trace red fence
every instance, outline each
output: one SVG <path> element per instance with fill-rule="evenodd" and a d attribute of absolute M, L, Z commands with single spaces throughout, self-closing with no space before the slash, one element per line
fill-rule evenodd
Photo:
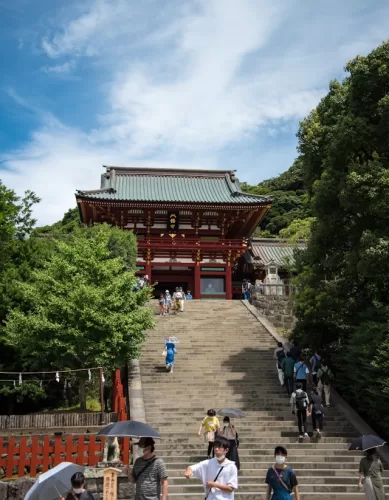
<path fill-rule="evenodd" d="M 5 478 L 11 478 L 14 476 L 23 477 L 27 473 L 32 477 L 36 476 L 37 472 L 45 472 L 50 468 L 64 461 L 72 462 L 84 466 L 94 466 L 102 460 L 104 445 L 104 437 L 97 437 L 89 434 L 84 436 L 55 436 L 51 438 L 49 436 L 39 437 L 9 437 L 8 439 L 0 438 L 0 466 L 5 472 Z M 120 458 L 124 464 L 128 464 L 130 455 L 130 438 L 122 438 L 120 444 L 121 454 Z"/>

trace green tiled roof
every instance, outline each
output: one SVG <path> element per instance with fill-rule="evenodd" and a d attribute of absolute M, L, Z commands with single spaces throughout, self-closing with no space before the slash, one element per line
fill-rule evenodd
<path fill-rule="evenodd" d="M 144 169 L 116 167 L 106 167 L 107 172 L 101 176 L 101 188 L 93 191 L 77 191 L 77 197 L 96 199 L 124 201 L 173 202 L 213 203 L 260 204 L 270 201 L 264 197 L 243 193 L 233 171 L 157 169 L 156 168 Z"/>
<path fill-rule="evenodd" d="M 245 253 L 245 257 L 248 262 L 252 264 L 260 264 L 264 265 L 275 264 L 280 266 L 285 265 L 286 261 L 291 263 L 295 263 L 294 254 L 295 249 L 306 249 L 306 242 L 301 240 L 294 243 L 289 243 L 287 240 L 275 238 L 252 238 L 250 241 L 251 250 Z"/>

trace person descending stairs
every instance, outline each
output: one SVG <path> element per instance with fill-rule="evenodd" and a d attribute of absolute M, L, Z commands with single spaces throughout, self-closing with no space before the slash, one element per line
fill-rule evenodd
<path fill-rule="evenodd" d="M 234 500 L 259 500 L 265 498 L 266 488 L 265 479 L 267 471 L 274 463 L 274 448 L 279 445 L 286 447 L 288 452 L 288 463 L 296 473 L 302 500 L 363 500 L 364 494 L 357 489 L 360 452 L 347 452 L 349 440 L 359 434 L 335 407 L 325 408 L 325 428 L 321 439 L 309 438 L 299 441 L 295 418 L 291 413 L 288 396 L 278 380 L 273 357 L 276 342 L 241 301 L 210 300 L 206 301 L 192 300 L 186 302 L 184 316 L 158 317 L 156 328 L 149 332 L 140 360 L 141 374 L 147 423 L 159 430 L 163 439 L 156 444 L 156 452 L 165 462 L 169 475 L 169 499 L 196 500 L 204 497 L 202 485 L 197 479 L 186 480 L 184 474 L 187 466 L 206 459 L 207 451 L 203 436 L 198 436 L 199 423 L 209 409 L 235 408 L 244 412 L 245 417 L 238 421 L 230 420 L 239 430 L 239 452 L 240 460 L 239 487 Z M 167 335 L 176 335 L 181 341 L 173 375 L 167 373 L 161 355 L 164 339 Z M 386 471 L 383 480 L 388 492 L 389 479 Z M 311 422 L 309 418 L 308 433 L 312 436 Z M 157 315 L 158 304 L 154 307 Z"/>

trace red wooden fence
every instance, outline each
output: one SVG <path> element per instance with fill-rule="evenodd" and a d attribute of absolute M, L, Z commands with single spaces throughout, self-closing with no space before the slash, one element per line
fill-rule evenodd
<path fill-rule="evenodd" d="M 8 439 L 0 438 L 0 466 L 5 472 L 5 477 L 10 478 L 16 475 L 19 477 L 25 476 L 25 469 L 29 470 L 29 475 L 34 478 L 38 472 L 45 472 L 50 468 L 64 461 L 72 462 L 84 466 L 94 466 L 102 460 L 104 444 L 104 437 L 99 437 L 90 434 L 83 436 L 55 436 L 51 438 L 48 436 L 41 437 L 36 436 L 32 437 L 9 437 Z M 130 438 L 122 438 L 120 444 L 121 454 L 120 458 L 124 464 L 128 464 L 130 455 Z"/>

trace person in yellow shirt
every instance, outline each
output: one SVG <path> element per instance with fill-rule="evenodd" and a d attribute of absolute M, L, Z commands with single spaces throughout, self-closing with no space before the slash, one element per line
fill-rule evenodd
<path fill-rule="evenodd" d="M 214 457 L 214 446 L 215 434 L 220 428 L 220 423 L 217 417 L 216 418 L 216 413 L 214 409 L 209 409 L 207 415 L 203 420 L 200 426 L 198 433 L 199 437 L 201 434 L 204 427 L 204 434 L 205 442 L 209 442 L 208 443 L 207 459 Z"/>

